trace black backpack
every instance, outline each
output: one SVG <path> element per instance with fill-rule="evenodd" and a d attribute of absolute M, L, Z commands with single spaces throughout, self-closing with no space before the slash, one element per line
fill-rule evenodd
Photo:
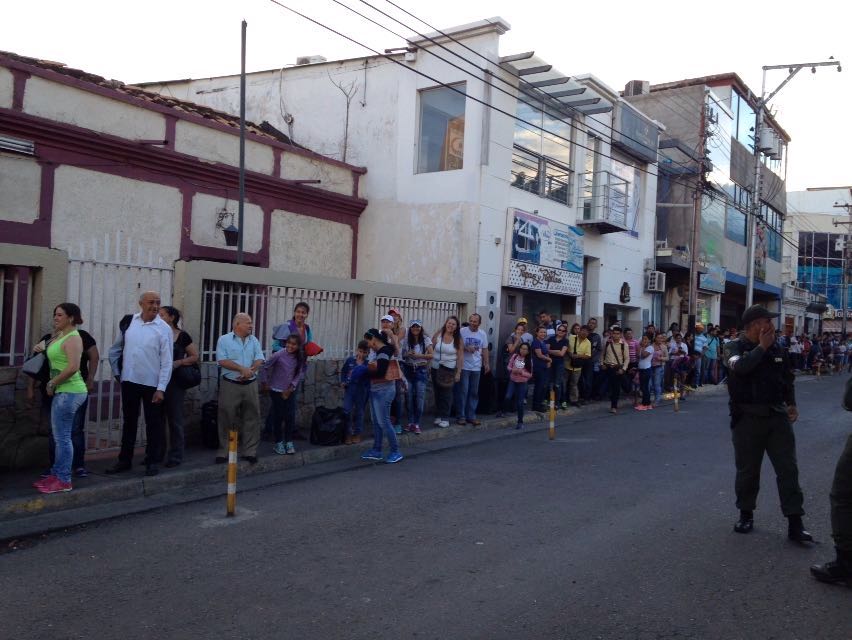
<path fill-rule="evenodd" d="M 312 417 L 312 422 L 310 436 L 310 443 L 315 445 L 326 446 L 335 446 L 343 443 L 345 435 L 346 420 L 346 416 L 342 408 L 336 408 L 330 409 L 319 405 L 315 410 Z"/>

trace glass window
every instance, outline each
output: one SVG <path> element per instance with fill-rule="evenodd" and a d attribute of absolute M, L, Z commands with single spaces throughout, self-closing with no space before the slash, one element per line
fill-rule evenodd
<path fill-rule="evenodd" d="M 747 148 L 753 150 L 754 146 L 753 138 L 756 119 L 755 113 L 748 103 L 742 96 L 738 96 L 739 100 L 737 131 L 737 140 Z"/>
<path fill-rule="evenodd" d="M 465 90 L 465 84 L 461 83 L 451 88 L 447 86 L 420 91 L 420 120 L 419 153 L 417 168 L 418 173 L 463 169 L 465 108 L 465 96 L 457 92 Z"/>
<path fill-rule="evenodd" d="M 531 153 L 517 145 L 513 150 L 512 163 L 512 180 L 511 185 L 518 188 L 538 194 L 540 191 L 540 158 L 535 154 Z"/>
<path fill-rule="evenodd" d="M 725 234 L 727 238 L 739 244 L 745 246 L 747 237 L 746 219 L 746 215 L 729 202 L 726 209 L 726 229 Z"/>
<path fill-rule="evenodd" d="M 571 120 L 565 116 L 545 110 L 541 103 L 530 102 L 528 98 L 519 98 L 516 109 L 511 185 L 547 198 L 566 204 L 571 204 L 572 169 Z"/>
<path fill-rule="evenodd" d="M 546 161 L 545 166 L 545 174 L 544 195 L 548 198 L 560 202 L 564 204 L 568 204 L 570 198 L 571 176 L 571 171 L 565 167 L 553 162 Z"/>
<path fill-rule="evenodd" d="M 828 247 L 829 243 L 828 238 L 829 234 L 823 233 L 814 233 L 813 241 L 814 245 L 813 256 L 816 258 L 824 258 L 828 257 Z"/>
<path fill-rule="evenodd" d="M 543 117 L 542 148 L 541 153 L 548 158 L 555 160 L 567 167 L 571 167 L 571 125 L 565 116 L 555 116 L 545 111 Z"/>

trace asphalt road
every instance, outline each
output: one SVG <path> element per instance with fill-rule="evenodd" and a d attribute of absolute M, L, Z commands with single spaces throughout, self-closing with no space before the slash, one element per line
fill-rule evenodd
<path fill-rule="evenodd" d="M 828 516 L 828 493 L 834 465 L 852 421 L 839 405 L 844 377 L 800 380 L 798 442 L 807 525 L 822 544 L 803 549 L 787 541 L 770 464 L 766 462 L 754 533 L 748 536 L 734 534 L 733 460 L 724 395 L 693 397 L 677 415 L 670 408 L 597 417 L 562 425 L 553 443 L 539 430 L 409 458 L 396 465 L 376 465 L 238 495 L 238 518 L 225 520 L 223 500 L 194 503 L 86 527 L 0 556 L 0 636 L 14 640 L 68 638 L 218 638 L 617 639 L 852 639 L 852 590 L 818 584 L 809 577 L 808 565 L 833 557 Z"/>

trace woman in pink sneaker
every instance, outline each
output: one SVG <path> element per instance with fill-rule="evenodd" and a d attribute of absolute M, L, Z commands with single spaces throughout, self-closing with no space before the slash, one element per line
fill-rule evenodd
<path fill-rule="evenodd" d="M 53 398 L 51 405 L 51 427 L 55 443 L 55 461 L 49 475 L 33 485 L 40 491 L 47 494 L 70 491 L 73 450 L 71 435 L 76 412 L 87 398 L 88 389 L 79 371 L 83 344 L 76 326 L 83 323 L 78 305 L 71 303 L 63 303 L 55 307 L 53 321 L 55 333 L 53 339 L 47 344 L 38 345 L 37 351 L 45 351 L 50 371 L 50 378 L 46 385 L 46 393 Z"/>

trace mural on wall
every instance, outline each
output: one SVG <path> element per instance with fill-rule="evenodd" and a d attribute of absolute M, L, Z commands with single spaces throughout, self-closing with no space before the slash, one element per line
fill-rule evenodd
<path fill-rule="evenodd" d="M 582 294 L 583 276 L 583 231 L 579 228 L 559 223 L 510 207 L 508 217 L 510 225 L 506 235 L 512 239 L 507 249 L 508 263 L 503 281 L 506 286 L 578 296 Z"/>
<path fill-rule="evenodd" d="M 725 236 L 726 204 L 722 198 L 711 198 L 707 195 L 703 195 L 700 225 L 700 243 L 698 260 L 708 271 L 699 276 L 699 289 L 725 293 L 726 269 L 723 263 L 725 254 L 724 240 Z"/>

